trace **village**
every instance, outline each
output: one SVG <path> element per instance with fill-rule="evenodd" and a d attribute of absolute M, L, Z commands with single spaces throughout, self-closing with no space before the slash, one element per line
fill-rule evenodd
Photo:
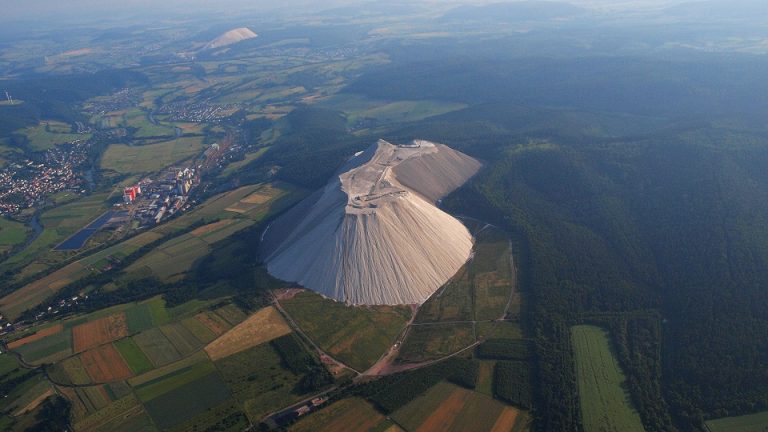
<path fill-rule="evenodd" d="M 17 214 L 25 209 L 33 207 L 43 201 L 49 196 L 60 191 L 67 190 L 77 193 L 84 193 L 86 181 L 80 169 L 87 160 L 90 148 L 92 144 L 90 140 L 76 140 L 66 144 L 59 145 L 46 151 L 40 160 L 33 160 L 23 156 L 12 158 L 6 166 L 0 169 L 0 215 L 5 216 Z"/>

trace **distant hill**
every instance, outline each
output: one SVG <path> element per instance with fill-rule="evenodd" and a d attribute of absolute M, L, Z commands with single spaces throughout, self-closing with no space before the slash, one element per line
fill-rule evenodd
<path fill-rule="evenodd" d="M 211 41 L 202 48 L 205 49 L 214 49 L 234 44 L 246 40 L 256 38 L 258 35 L 251 30 L 245 27 L 241 27 L 228 31 Z"/>
<path fill-rule="evenodd" d="M 445 21 L 462 20 L 491 21 L 524 21 L 545 20 L 568 17 L 583 13 L 584 9 L 568 3 L 551 1 L 518 1 L 516 2 L 507 2 L 495 3 L 479 6 L 460 6 L 450 10 L 440 18 Z"/>
<path fill-rule="evenodd" d="M 694 1 L 683 3 L 667 8 L 663 10 L 663 15 L 683 18 L 712 20 L 733 19 L 763 19 L 768 18 L 768 3 L 764 0 L 741 0 L 736 6 L 728 2 L 706 0 L 702 1 Z"/>

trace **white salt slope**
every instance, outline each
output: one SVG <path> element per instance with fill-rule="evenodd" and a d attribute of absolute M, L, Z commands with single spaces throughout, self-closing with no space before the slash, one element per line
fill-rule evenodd
<path fill-rule="evenodd" d="M 205 45 L 203 49 L 214 49 L 229 45 L 249 39 L 256 38 L 258 35 L 249 29 L 244 27 L 231 30 L 223 34 L 212 41 Z"/>
<path fill-rule="evenodd" d="M 473 242 L 471 235 L 460 222 L 435 206 L 434 202 L 457 188 L 479 170 L 480 162 L 444 145 L 421 141 L 405 146 L 395 146 L 381 139 L 377 144 L 353 158 L 331 182 L 270 225 L 264 234 L 260 253 L 266 262 L 268 271 L 280 279 L 295 282 L 329 297 L 352 304 L 416 304 L 424 301 L 460 269 L 470 256 Z"/>

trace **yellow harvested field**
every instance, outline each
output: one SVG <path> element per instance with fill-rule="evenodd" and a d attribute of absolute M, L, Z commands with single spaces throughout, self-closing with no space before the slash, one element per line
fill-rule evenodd
<path fill-rule="evenodd" d="M 209 344 L 205 349 L 211 359 L 216 360 L 224 358 L 252 347 L 261 344 L 290 333 L 291 329 L 277 310 L 270 306 L 260 310 Z"/>
<path fill-rule="evenodd" d="M 435 432 L 446 431 L 453 423 L 457 416 L 464 406 L 472 393 L 456 388 L 426 420 L 417 430 L 417 432 Z"/>
<path fill-rule="evenodd" d="M 224 219 L 216 222 L 199 227 L 193 230 L 190 234 L 194 236 L 199 237 L 222 228 L 235 222 L 235 220 L 231 219 Z"/>
<path fill-rule="evenodd" d="M 512 407 L 505 407 L 501 414 L 497 419 L 491 431 L 492 432 L 507 432 L 512 430 L 516 422 L 518 415 L 519 411 Z"/>
<path fill-rule="evenodd" d="M 273 200 L 285 194 L 286 191 L 282 189 L 272 187 L 272 184 L 265 184 L 249 195 L 241 199 L 232 205 L 228 206 L 225 210 L 230 212 L 242 214 L 260 208 L 260 206 Z"/>

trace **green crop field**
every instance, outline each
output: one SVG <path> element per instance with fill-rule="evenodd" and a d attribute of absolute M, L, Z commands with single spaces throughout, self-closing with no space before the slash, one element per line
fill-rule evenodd
<path fill-rule="evenodd" d="M 181 275 L 191 269 L 194 263 L 206 255 L 210 250 L 208 243 L 190 234 L 184 234 L 157 247 L 129 266 L 125 271 L 130 275 L 138 275 L 142 277 L 150 273 L 165 281 L 169 281 L 174 276 Z"/>
<path fill-rule="evenodd" d="M 374 306 L 368 307 L 352 307 L 327 299 L 309 291 L 304 291 L 289 299 L 281 302 L 282 306 L 312 340 L 329 353 L 357 370 L 362 371 L 374 364 L 379 357 L 390 347 L 409 319 L 411 312 L 407 307 Z"/>
<path fill-rule="evenodd" d="M 127 270 L 128 275 L 145 275 L 148 271 L 163 280 L 168 281 L 181 277 L 193 267 L 195 263 L 211 251 L 211 244 L 228 238 L 267 216 L 275 203 L 293 189 L 283 185 L 260 184 L 242 187 L 216 196 L 208 200 L 196 209 L 163 226 L 156 228 L 157 232 L 168 232 L 185 227 L 198 220 L 229 219 L 235 220 L 215 222 L 165 242 L 129 266 Z"/>
<path fill-rule="evenodd" d="M 471 276 L 470 263 L 462 267 L 452 279 L 434 295 L 427 300 L 419 309 L 415 322 L 421 323 L 426 322 L 455 321 L 462 321 L 471 320 L 473 315 L 472 285 Z"/>
<path fill-rule="evenodd" d="M 236 172 L 250 163 L 256 160 L 262 156 L 268 149 L 268 147 L 263 147 L 254 152 L 245 154 L 243 160 L 238 161 L 230 163 L 219 175 L 221 177 L 225 177 L 230 175 Z"/>
<path fill-rule="evenodd" d="M 22 356 L 26 362 L 35 364 L 50 363 L 64 358 L 72 354 L 72 339 L 71 332 L 67 331 L 62 331 L 57 333 L 27 344 L 16 349 Z"/>
<path fill-rule="evenodd" d="M 135 394 L 145 403 L 167 393 L 209 374 L 215 371 L 213 364 L 209 361 L 198 361 L 198 362 L 173 371 L 154 379 L 148 381 L 134 387 Z"/>
<path fill-rule="evenodd" d="M 110 402 L 102 390 L 102 386 L 89 386 L 87 387 L 79 387 L 75 389 L 78 398 L 83 404 L 88 414 L 94 413 L 108 406 Z"/>
<path fill-rule="evenodd" d="M 177 350 L 182 356 L 186 356 L 201 348 L 202 344 L 182 323 L 173 323 L 163 326 L 160 328 L 163 333 L 171 342 Z"/>
<path fill-rule="evenodd" d="M 171 376 L 179 371 L 184 370 L 201 362 L 208 362 L 209 360 L 204 352 L 199 352 L 190 356 L 164 366 L 157 368 L 135 377 L 128 379 L 128 384 L 133 387 L 138 387 L 150 382 L 156 382 L 167 376 Z"/>
<path fill-rule="evenodd" d="M 132 146 L 121 144 L 113 144 L 108 147 L 101 160 L 101 168 L 126 174 L 155 172 L 186 159 L 200 154 L 203 150 L 203 140 L 199 137 L 183 137 L 159 143 L 136 146 Z"/>
<path fill-rule="evenodd" d="M 132 334 L 165 324 L 169 321 L 168 313 L 165 307 L 165 301 L 160 297 L 156 297 L 149 300 L 142 302 L 131 307 L 126 310 L 126 320 L 129 334 Z"/>
<path fill-rule="evenodd" d="M 85 385 L 91 384 L 92 380 L 85 369 L 78 355 L 74 357 L 70 357 L 60 362 L 56 363 L 49 369 L 47 371 L 52 380 L 58 383 L 64 384 Z"/>
<path fill-rule="evenodd" d="M 520 324 L 515 322 L 501 321 L 503 322 L 480 322 L 476 324 L 476 329 L 478 337 L 481 337 L 485 339 L 494 338 L 521 339 L 524 337 Z"/>
<path fill-rule="evenodd" d="M 26 265 L 35 258 L 37 262 L 43 262 L 57 256 L 55 252 L 50 252 L 49 250 L 68 237 L 95 219 L 106 210 L 107 193 L 99 193 L 86 196 L 46 211 L 41 214 L 40 221 L 44 228 L 43 232 L 22 252 L 13 256 L 3 264 L 3 267 Z M 30 276 L 29 272 L 22 272 L 20 276 Z"/>
<path fill-rule="evenodd" d="M 197 319 L 193 318 L 184 318 L 181 322 L 194 336 L 202 344 L 206 344 L 210 342 L 216 338 L 216 335 L 207 327 L 201 322 Z"/>
<path fill-rule="evenodd" d="M 210 372 L 194 380 L 186 383 L 156 397 L 145 403 L 147 411 L 158 426 L 162 428 L 168 428 L 183 422 L 187 419 L 226 402 L 231 395 L 217 372 Z"/>
<path fill-rule="evenodd" d="M 251 420 L 258 421 L 263 415 L 299 400 L 303 397 L 295 393 L 294 389 L 298 383 L 301 377 L 282 367 L 281 358 L 268 342 L 217 361 L 216 366 L 221 373 L 226 384 Z"/>
<path fill-rule="evenodd" d="M 437 359 L 456 352 L 474 343 L 475 340 L 472 323 L 458 323 L 454 324 L 437 324 L 415 325 L 411 326 L 407 337 L 400 350 L 398 361 L 407 362 L 418 362 Z"/>
<path fill-rule="evenodd" d="M 136 343 L 152 362 L 157 367 L 168 364 L 181 358 L 181 356 L 168 339 L 163 334 L 159 328 L 153 328 L 133 336 L 133 338 Z"/>
<path fill-rule="evenodd" d="M 91 134 L 76 134 L 70 133 L 71 128 L 68 124 L 56 121 L 42 121 L 39 125 L 25 128 L 15 133 L 25 136 L 28 140 L 29 147 L 34 151 L 43 151 L 51 148 L 58 144 L 68 143 L 77 140 L 86 140 L 90 138 Z"/>
<path fill-rule="evenodd" d="M 420 323 L 429 322 L 474 320 L 492 320 L 502 317 L 510 296 L 514 281 L 514 276 L 511 271 L 510 262 L 511 250 L 507 236 L 500 230 L 491 226 L 483 227 L 470 226 L 470 231 L 481 230 L 476 233 L 475 255 L 438 293 L 430 298 L 421 306 L 415 321 Z"/>
<path fill-rule="evenodd" d="M 133 394 L 128 394 L 112 403 L 100 410 L 78 419 L 74 424 L 75 431 L 102 431 L 113 432 L 121 429 L 117 429 L 118 424 L 127 424 L 132 421 L 134 417 L 140 416 L 143 411 L 140 401 Z M 132 430 L 143 431 L 147 429 L 138 428 Z"/>
<path fill-rule="evenodd" d="M 156 124 L 152 123 L 149 119 L 147 113 L 139 109 L 132 109 L 125 112 L 118 121 L 119 125 L 132 128 L 139 129 L 134 133 L 134 137 L 138 138 L 155 137 L 168 137 L 174 135 L 174 127 L 160 123 Z"/>
<path fill-rule="evenodd" d="M 153 365 L 144 353 L 132 338 L 125 338 L 113 343 L 131 370 L 136 376 L 152 369 Z"/>
<path fill-rule="evenodd" d="M 633 407 L 627 391 L 623 387 L 625 376 L 612 352 L 607 332 L 599 327 L 588 325 L 578 325 L 571 328 L 572 342 L 574 347 L 582 421 L 586 432 L 610 431 L 623 432 L 644 431 L 639 415 Z"/>
<path fill-rule="evenodd" d="M 8 219 L 4 217 L 0 217 L 0 253 L 10 250 L 14 246 L 24 243 L 30 230 L 22 223 Z"/>
<path fill-rule="evenodd" d="M 475 248 L 475 254 L 472 261 L 472 271 L 475 302 L 475 320 L 482 320 L 496 319 L 503 316 L 510 296 L 510 292 L 515 283 L 510 264 L 511 250 L 509 240 L 505 234 L 497 229 L 489 227 L 477 234 L 477 242 Z"/>
<path fill-rule="evenodd" d="M 749 415 L 730 417 L 706 421 L 705 424 L 709 432 L 764 432 L 768 431 L 768 411 L 761 412 Z"/>
<path fill-rule="evenodd" d="M 215 313 L 222 317 L 226 321 L 231 325 L 234 326 L 245 320 L 247 316 L 242 310 L 233 304 L 230 303 L 220 308 L 216 309 Z"/>

